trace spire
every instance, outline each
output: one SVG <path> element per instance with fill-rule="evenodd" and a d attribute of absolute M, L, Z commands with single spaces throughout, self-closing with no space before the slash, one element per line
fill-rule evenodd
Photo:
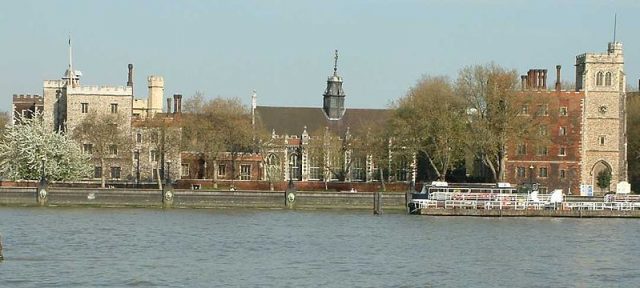
<path fill-rule="evenodd" d="M 338 51 L 336 48 L 335 52 L 334 61 L 334 74 L 332 75 L 337 76 L 337 67 L 338 55 Z"/>

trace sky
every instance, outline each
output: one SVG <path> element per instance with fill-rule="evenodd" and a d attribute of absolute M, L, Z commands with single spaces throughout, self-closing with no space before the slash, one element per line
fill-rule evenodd
<path fill-rule="evenodd" d="M 617 15 L 616 40 L 624 44 L 626 81 L 636 90 L 640 76 L 640 38 L 636 36 L 640 23 L 640 1 L 584 0 L 580 1 L 556 0 L 455 0 L 447 1 L 307 0 L 141 1 L 37 1 L 23 0 L 4 2 L 0 16 L 0 111 L 10 111 L 12 94 L 42 94 L 42 80 L 60 79 L 68 65 L 68 37 L 72 38 L 74 70 L 82 71 L 81 85 L 125 85 L 127 80 L 127 64 L 134 64 L 134 93 L 137 98 L 147 98 L 147 75 L 161 75 L 165 81 L 165 98 L 175 94 L 183 94 L 185 99 L 200 91 L 207 97 L 238 97 L 248 105 L 252 91 L 256 89 L 258 106 L 321 107 L 327 77 L 333 73 L 334 50 L 339 49 L 338 74 L 343 77 L 347 108 L 386 108 L 425 75 L 445 75 L 454 80 L 459 70 L 467 66 L 493 62 L 522 74 L 532 68 L 548 69 L 551 86 L 555 77 L 555 65 L 562 64 L 562 80 L 575 81 L 575 56 L 587 52 L 604 52 L 614 37 L 614 15 Z"/>

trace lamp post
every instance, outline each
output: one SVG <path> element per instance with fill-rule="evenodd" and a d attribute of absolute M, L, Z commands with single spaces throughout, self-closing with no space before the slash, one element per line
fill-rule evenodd
<path fill-rule="evenodd" d="M 166 185 L 170 185 L 171 181 L 170 174 L 170 166 L 172 161 L 170 160 L 168 160 L 166 161 L 167 165 L 167 172 L 166 181 Z"/>
<path fill-rule="evenodd" d="M 43 182 L 46 181 L 45 174 L 45 163 L 46 159 L 43 155 L 41 158 L 41 164 L 42 162 L 41 169 L 41 180 L 40 178 L 41 183 L 45 183 Z"/>
<path fill-rule="evenodd" d="M 533 176 L 534 166 L 531 164 L 529 167 L 529 178 L 530 182 L 529 180 L 530 187 L 529 188 L 531 193 L 533 190 Z"/>
<path fill-rule="evenodd" d="M 140 165 L 140 160 L 139 155 L 140 157 L 140 153 L 139 149 L 136 148 L 135 153 L 135 157 L 137 162 L 136 167 L 136 187 L 139 187 L 140 177 L 140 171 L 139 173 Z"/>

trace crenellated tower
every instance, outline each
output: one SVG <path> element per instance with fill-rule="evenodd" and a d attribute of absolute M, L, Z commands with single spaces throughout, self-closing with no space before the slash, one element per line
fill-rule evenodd
<path fill-rule="evenodd" d="M 598 175 L 604 171 L 611 173 L 611 183 L 609 189 L 614 192 L 618 182 L 627 180 L 626 144 L 626 116 L 625 93 L 626 80 L 624 70 L 624 61 L 622 44 L 618 42 L 610 42 L 606 53 L 586 53 L 576 57 L 576 89 L 585 91 L 582 118 L 583 126 L 581 154 L 582 161 L 581 184 L 586 185 L 592 185 L 595 192 L 600 192 L 598 185 Z"/>
<path fill-rule="evenodd" d="M 164 82 L 163 77 L 159 76 L 152 76 L 154 75 L 148 77 L 148 97 L 147 101 L 148 117 L 153 117 L 157 113 L 161 113 L 162 111 L 163 103 L 162 103 L 164 95 Z"/>

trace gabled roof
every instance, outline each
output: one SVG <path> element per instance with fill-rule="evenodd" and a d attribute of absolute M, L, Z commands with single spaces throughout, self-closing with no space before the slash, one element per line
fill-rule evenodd
<path fill-rule="evenodd" d="M 306 127 L 307 131 L 310 135 L 316 134 L 328 127 L 334 134 L 343 135 L 348 127 L 351 134 L 358 134 L 368 127 L 383 124 L 388 118 L 388 109 L 351 109 L 347 108 L 343 116 L 340 120 L 329 120 L 324 112 L 322 108 L 302 107 L 281 107 L 257 106 L 255 111 L 256 113 L 256 122 L 268 131 L 274 131 L 278 135 L 301 135 Z"/>

